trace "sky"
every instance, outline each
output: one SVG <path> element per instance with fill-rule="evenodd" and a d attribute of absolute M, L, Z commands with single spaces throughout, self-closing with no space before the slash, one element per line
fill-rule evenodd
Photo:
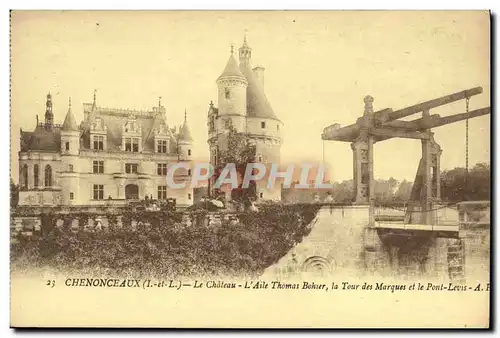
<path fill-rule="evenodd" d="M 490 57 L 489 15 L 486 11 L 410 12 L 330 11 L 296 12 L 292 11 L 202 12 L 27 11 L 11 13 L 11 176 L 18 182 L 19 129 L 30 131 L 35 127 L 37 113 L 43 121 L 46 93 L 52 92 L 56 122 L 62 123 L 68 108 L 68 96 L 72 99 L 73 112 L 79 123 L 83 118 L 83 102 L 92 102 L 93 90 L 97 90 L 97 105 L 116 108 L 148 109 L 157 105 L 159 95 L 167 111 L 167 123 L 172 126 L 182 123 L 185 109 L 194 139 L 194 155 L 201 160 L 208 159 L 207 130 L 207 110 L 212 99 L 217 107 L 217 78 L 223 70 L 229 56 L 231 44 L 241 46 L 245 32 L 252 51 L 252 64 L 265 67 L 265 92 L 276 114 L 284 123 L 281 162 L 323 161 L 329 168 L 329 177 L 336 181 L 352 179 L 352 152 L 348 143 L 321 140 L 322 129 L 334 123 L 350 125 L 363 113 L 363 99 L 367 94 L 374 97 L 374 111 L 390 107 L 394 110 L 480 85 L 484 93 L 470 99 L 471 110 L 490 106 Z M 419 140 L 394 139 L 374 145 L 374 169 L 376 178 L 414 179 L 421 153 Z M 434 129 L 435 139 L 442 147 L 441 169 L 465 166 L 465 121 Z M 490 161 L 490 116 L 483 116 L 469 121 L 469 165 Z M 465 101 L 460 101 L 430 111 L 441 116 L 465 112 Z"/>

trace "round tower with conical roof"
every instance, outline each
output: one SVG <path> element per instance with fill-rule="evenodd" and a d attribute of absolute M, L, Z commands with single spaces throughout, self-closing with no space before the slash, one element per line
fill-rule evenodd
<path fill-rule="evenodd" d="M 192 150 L 193 139 L 187 122 L 187 111 L 185 111 L 184 121 L 183 125 L 179 128 L 179 132 L 177 141 L 178 145 L 179 160 L 186 161 L 190 161 L 193 155 Z"/>
<path fill-rule="evenodd" d="M 244 133 L 248 141 L 254 144 L 256 149 L 256 160 L 270 167 L 274 164 L 280 164 L 280 153 L 282 141 L 281 135 L 283 124 L 275 114 L 264 92 L 264 67 L 260 66 L 252 68 L 252 50 L 249 45 L 245 34 L 242 46 L 238 50 L 239 66 L 234 57 L 234 50 L 231 46 L 231 54 L 222 75 L 217 79 L 218 91 L 218 108 L 211 101 L 208 113 L 208 142 L 210 149 L 210 162 L 216 167 L 219 163 L 219 152 L 226 150 L 225 133 L 232 125 L 239 132 Z M 267 188 L 267 182 L 263 181 L 257 184 L 257 198 L 263 200 L 281 200 L 281 191 L 280 187 Z"/>
<path fill-rule="evenodd" d="M 72 111 L 71 102 L 71 98 L 69 98 L 69 104 L 68 111 L 65 118 L 64 122 L 61 128 L 61 155 L 79 155 L 79 142 L 80 134 L 79 130 L 78 125 Z"/>
<path fill-rule="evenodd" d="M 216 126 L 217 133 L 222 133 L 228 130 L 231 125 L 235 127 L 238 132 L 245 132 L 246 128 L 246 120 L 245 120 L 247 104 L 246 96 L 248 83 L 247 80 L 240 70 L 234 55 L 234 47 L 231 45 L 231 53 L 223 72 L 216 81 L 218 88 L 218 122 Z"/>
<path fill-rule="evenodd" d="M 61 164 L 59 176 L 59 182 L 61 187 L 62 199 L 62 203 L 66 205 L 76 204 L 80 203 L 79 185 L 80 185 L 79 177 L 76 171 L 79 167 L 80 141 L 80 133 L 78 125 L 72 111 L 71 98 L 69 98 L 69 104 L 66 116 L 60 132 L 61 138 Z"/>

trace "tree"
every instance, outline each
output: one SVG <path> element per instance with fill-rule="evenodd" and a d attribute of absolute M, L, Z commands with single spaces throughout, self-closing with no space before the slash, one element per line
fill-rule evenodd
<path fill-rule="evenodd" d="M 484 200 L 489 200 L 491 192 L 491 174 L 490 165 L 486 163 L 478 163 L 467 173 L 466 169 L 461 167 L 443 171 L 441 175 L 441 196 L 443 200 L 451 201 Z"/>
<path fill-rule="evenodd" d="M 231 124 L 226 135 L 222 136 L 222 142 L 223 146 L 219 151 L 217 165 L 215 168 L 215 180 L 218 179 L 224 167 L 229 163 L 234 163 L 236 167 L 236 171 L 239 177 L 240 188 L 231 193 L 231 197 L 234 201 L 241 202 L 256 198 L 256 187 L 255 182 L 251 182 L 250 186 L 245 189 L 241 187 L 241 182 L 244 176 L 246 168 L 249 163 L 255 163 L 256 149 L 255 145 L 251 144 L 245 133 L 239 133 L 233 125 Z M 221 192 L 216 190 L 216 194 Z"/>
<path fill-rule="evenodd" d="M 15 184 L 11 177 L 10 182 L 10 204 L 12 208 L 13 208 L 17 207 L 19 199 L 19 186 Z"/>
<path fill-rule="evenodd" d="M 338 203 L 348 203 L 353 201 L 354 197 L 354 191 L 353 180 L 348 180 L 346 181 L 333 183 L 332 194 L 333 200 Z"/>
<path fill-rule="evenodd" d="M 385 202 L 390 201 L 394 199 L 394 193 L 396 188 L 398 184 L 397 180 L 391 177 L 389 180 L 375 180 L 374 185 L 374 192 L 375 198 L 379 201 L 383 201 Z"/>
<path fill-rule="evenodd" d="M 405 179 L 399 184 L 399 185 L 394 195 L 394 200 L 399 201 L 408 201 L 410 198 L 412 188 L 413 184 Z"/>

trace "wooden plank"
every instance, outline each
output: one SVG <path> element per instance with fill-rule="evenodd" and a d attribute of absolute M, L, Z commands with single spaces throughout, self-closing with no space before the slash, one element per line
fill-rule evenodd
<path fill-rule="evenodd" d="M 483 116 L 491 113 L 490 107 L 475 110 L 468 113 L 464 113 L 443 117 L 438 116 L 440 115 L 434 114 L 427 118 L 422 118 L 407 122 L 413 123 L 419 126 L 412 131 L 415 131 L 434 128 L 453 123 L 459 122 L 468 119 Z M 378 142 L 390 139 L 394 137 L 401 137 L 399 136 L 380 136 L 375 139 L 376 142 Z M 393 123 L 397 127 L 400 122 L 405 122 L 407 121 L 392 121 L 390 122 L 382 123 L 383 126 L 392 126 Z M 409 130 L 410 125 L 405 123 Z M 405 130 L 400 132 L 406 132 Z"/>
<path fill-rule="evenodd" d="M 397 229 L 404 230 L 405 228 L 405 224 L 401 223 L 385 223 L 375 222 L 375 226 L 376 228 L 389 229 Z"/>
<path fill-rule="evenodd" d="M 418 104 L 395 111 L 389 114 L 374 114 L 374 119 L 380 123 L 388 121 L 396 120 L 400 118 L 406 117 L 423 111 L 428 110 L 447 104 L 480 94 L 482 93 L 482 87 L 475 87 L 470 89 L 455 93 L 435 99 Z"/>
<path fill-rule="evenodd" d="M 405 230 L 410 230 L 427 231 L 431 231 L 433 230 L 432 225 L 424 224 L 406 224 L 405 226 Z"/>
<path fill-rule="evenodd" d="M 459 224 L 453 226 L 447 225 L 439 225 L 417 224 L 412 224 L 394 223 L 380 222 L 376 222 L 374 227 L 381 229 L 394 229 L 410 231 L 415 231 L 438 232 L 454 232 L 458 233 L 459 229 Z"/>
<path fill-rule="evenodd" d="M 459 226 L 457 225 L 434 225 L 433 227 L 433 231 L 447 231 L 458 232 L 459 230 Z"/>
<path fill-rule="evenodd" d="M 370 134 L 377 137 L 387 137 L 391 138 L 394 137 L 414 139 L 422 139 L 427 140 L 430 138 L 428 134 L 419 132 L 411 131 L 405 131 L 396 129 L 386 128 L 371 128 L 369 131 Z"/>
<path fill-rule="evenodd" d="M 365 117 L 359 117 L 355 123 L 341 128 L 339 124 L 333 124 L 323 129 L 323 132 L 321 136 L 322 140 L 329 140 L 349 142 L 353 142 L 358 136 L 361 128 L 365 122 Z M 381 114 L 385 116 L 393 111 L 391 108 L 386 108 L 373 113 L 376 114 Z"/>
<path fill-rule="evenodd" d="M 394 120 L 381 123 L 380 125 L 386 127 L 399 128 L 406 129 L 414 131 L 420 131 L 418 130 L 428 129 L 428 123 L 434 123 L 441 119 L 440 114 L 434 114 L 424 118 L 420 118 L 415 120 L 409 121 Z"/>
<path fill-rule="evenodd" d="M 490 114 L 491 108 L 487 107 L 468 112 L 454 115 L 450 116 L 442 117 L 438 120 L 434 122 L 430 122 L 426 124 L 425 128 L 433 128 L 438 127 L 449 124 L 454 123 L 468 119 L 482 116 Z"/>

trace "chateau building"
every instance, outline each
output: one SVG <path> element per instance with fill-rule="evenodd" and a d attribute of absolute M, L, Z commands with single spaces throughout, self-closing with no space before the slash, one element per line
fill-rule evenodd
<path fill-rule="evenodd" d="M 19 155 L 20 180 L 19 205 L 30 206 L 82 205 L 100 205 L 105 204 L 126 205 L 126 201 L 150 198 L 161 200 L 173 197 L 180 206 L 192 205 L 193 192 L 188 183 L 184 189 L 173 189 L 167 188 L 166 174 L 168 165 L 174 162 L 190 162 L 192 157 L 192 139 L 185 114 L 184 124 L 178 128 L 169 128 L 166 119 L 166 110 L 161 104 L 147 111 L 97 107 L 95 91 L 93 103 L 84 103 L 84 120 L 79 126 L 73 114 L 70 99 L 68 111 L 62 125 L 55 124 L 51 93 L 47 94 L 45 117 L 44 123 L 37 121 L 34 131 L 21 131 L 21 143 Z M 175 171 L 174 181 L 190 181 L 190 169 L 180 168 Z"/>
<path fill-rule="evenodd" d="M 246 35 L 243 44 L 239 49 L 239 66 L 234 56 L 233 46 L 231 49 L 231 54 L 223 71 L 216 81 L 218 92 L 218 108 L 211 103 L 208 113 L 208 142 L 210 150 L 210 161 L 215 167 L 219 160 L 219 155 L 221 151 L 227 150 L 227 134 L 231 126 L 235 128 L 237 132 L 242 133 L 256 146 L 256 160 L 263 163 L 267 166 L 280 163 L 280 150 L 282 142 L 281 133 L 283 124 L 275 114 L 264 92 L 264 68 L 260 66 L 252 67 L 251 62 L 252 49 L 248 45 Z M 261 200 L 281 200 L 281 185 L 277 184 L 271 188 L 267 188 L 267 181 L 257 182 L 257 198 Z"/>

